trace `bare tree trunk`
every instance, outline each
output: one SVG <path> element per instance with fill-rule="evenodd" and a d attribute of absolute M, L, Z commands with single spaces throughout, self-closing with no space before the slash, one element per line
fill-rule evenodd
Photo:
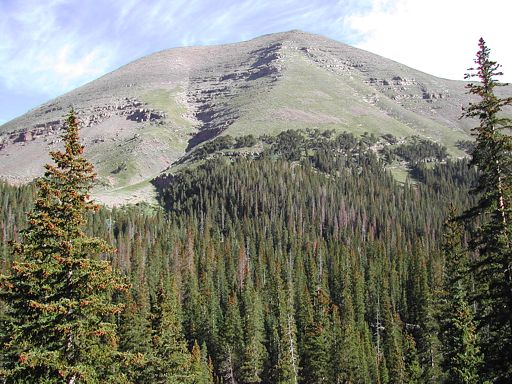
<path fill-rule="evenodd" d="M 298 371 L 297 362 L 298 358 L 296 354 L 294 342 L 293 343 L 292 327 L 291 329 L 293 319 L 291 314 L 288 314 L 287 321 L 287 334 L 289 341 L 289 346 L 290 350 L 292 367 L 294 375 L 293 378 L 293 383 L 296 384 L 298 383 Z"/>

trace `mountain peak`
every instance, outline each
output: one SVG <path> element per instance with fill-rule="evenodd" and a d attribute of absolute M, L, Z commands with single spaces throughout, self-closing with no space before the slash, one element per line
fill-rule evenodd
<path fill-rule="evenodd" d="M 42 165 L 48 161 L 47 152 L 60 146 L 59 134 L 65 116 L 72 104 L 82 122 L 82 136 L 89 156 L 99 173 L 104 196 L 126 187 L 131 192 L 135 185 L 143 184 L 167 169 L 194 147 L 219 135 L 274 135 L 286 129 L 301 128 L 333 129 L 361 134 L 365 131 L 379 135 L 389 133 L 399 136 L 419 135 L 435 139 L 454 149 L 455 141 L 467 138 L 467 122 L 459 120 L 460 108 L 469 101 L 462 83 L 436 78 L 381 57 L 321 36 L 298 30 L 268 34 L 248 41 L 227 45 L 179 48 L 158 52 L 130 63 L 94 81 L 51 101 L 0 127 L 0 177 L 15 182 L 29 181 L 43 172 Z"/>
<path fill-rule="evenodd" d="M 331 44 L 346 45 L 344 44 L 328 38 L 324 36 L 301 30 L 297 29 L 285 31 L 268 34 L 257 37 L 249 41 L 266 43 L 269 42 L 285 42 L 294 43 L 299 46 L 318 45 L 327 45 Z M 242 43 L 234 43 L 237 44 L 244 44 Z"/>

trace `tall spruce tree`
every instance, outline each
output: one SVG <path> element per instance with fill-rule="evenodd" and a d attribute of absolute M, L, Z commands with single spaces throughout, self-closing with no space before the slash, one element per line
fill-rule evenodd
<path fill-rule="evenodd" d="M 196 364 L 201 365 L 201 358 L 197 356 L 197 351 L 191 356 L 187 348 L 186 341 L 183 336 L 180 305 L 177 295 L 177 289 L 173 282 L 171 288 L 165 287 L 161 281 L 157 293 L 156 302 L 152 312 L 152 340 L 153 344 L 152 353 L 149 359 L 149 363 L 146 367 L 146 382 L 159 383 L 172 383 L 179 384 L 186 383 L 195 377 L 196 372 L 192 372 L 191 365 L 191 360 Z M 194 348 L 199 348 L 196 342 Z"/>
<path fill-rule="evenodd" d="M 221 332 L 222 336 L 220 343 L 220 360 L 219 367 L 220 375 L 226 384 L 236 384 L 238 381 L 238 375 L 240 364 L 242 358 L 243 344 L 243 334 L 242 321 L 236 292 L 232 293 L 228 299 L 223 325 Z"/>
<path fill-rule="evenodd" d="M 0 375 L 8 383 L 93 383 L 124 382 L 118 363 L 122 356 L 117 350 L 117 338 L 114 317 L 123 308 L 112 301 L 112 295 L 117 291 L 125 290 L 125 283 L 113 272 L 110 262 L 103 257 L 113 250 L 101 239 L 87 236 L 83 231 L 87 212 L 94 211 L 99 207 L 90 200 L 89 193 L 95 178 L 93 167 L 83 156 L 84 147 L 79 143 L 79 127 L 75 113 L 71 111 L 66 121 L 67 125 L 63 138 L 65 150 L 50 153 L 55 165 L 46 164 L 44 177 L 37 181 L 38 195 L 33 211 L 28 215 L 28 227 L 22 232 L 24 240 L 13 247 L 20 260 L 13 264 L 9 274 L 1 277 L 0 297 L 5 306 L 4 335 L 1 348 L 5 367 Z"/>
<path fill-rule="evenodd" d="M 199 346 L 196 340 L 191 351 L 190 364 L 190 377 L 188 381 L 184 381 L 185 384 L 213 384 L 213 377 L 212 368 L 208 361 L 206 344 L 203 343 L 202 349 Z M 178 382 L 171 379 L 167 383 L 178 384 Z"/>
<path fill-rule="evenodd" d="M 479 257 L 474 267 L 478 284 L 476 297 L 481 327 L 482 348 L 485 358 L 485 369 L 489 380 L 496 382 L 512 382 L 512 137 L 509 132 L 512 127 L 511 119 L 503 117 L 502 112 L 503 107 L 512 105 L 512 97 L 501 98 L 496 95 L 495 89 L 502 85 L 495 78 L 503 73 L 499 71 L 500 65 L 489 59 L 490 51 L 484 40 L 480 38 L 479 47 L 475 60 L 476 68 L 470 68 L 466 78 L 476 77 L 480 82 L 466 85 L 470 93 L 479 97 L 479 102 L 471 103 L 465 110 L 464 117 L 479 118 L 480 125 L 473 129 L 476 138 L 476 144 L 472 156 L 471 164 L 479 168 L 480 174 L 476 191 L 480 197 L 477 205 L 466 213 L 468 218 L 477 217 L 481 224 L 472 242 L 473 248 L 479 252 Z"/>
<path fill-rule="evenodd" d="M 468 256 L 462 245 L 462 228 L 461 223 L 455 220 L 454 210 L 445 224 L 445 233 L 443 237 L 443 250 L 446 261 L 443 289 L 441 296 L 442 300 L 440 318 L 442 341 L 443 365 L 447 374 L 445 382 L 452 384 L 475 384 L 479 382 L 479 370 L 481 363 L 481 357 L 477 343 L 476 325 L 473 309 L 468 301 L 470 287 L 468 283 Z"/>
<path fill-rule="evenodd" d="M 331 383 L 331 363 L 332 351 L 331 347 L 332 333 L 332 327 L 329 316 L 329 298 L 319 287 L 314 300 L 314 310 L 313 315 L 306 326 L 304 337 L 304 350 L 302 354 L 303 360 L 301 363 L 302 370 L 301 375 L 304 384 L 314 384 Z"/>
<path fill-rule="evenodd" d="M 402 344 L 401 322 L 398 314 L 393 312 L 392 304 L 386 286 L 384 286 L 385 292 L 383 299 L 383 316 L 384 336 L 383 341 L 387 368 L 389 372 L 389 382 L 393 384 L 400 384 L 406 382 L 405 374 L 404 353 L 403 342 Z"/>
<path fill-rule="evenodd" d="M 244 315 L 244 328 L 245 332 L 244 337 L 243 361 L 240 368 L 240 379 L 245 384 L 255 384 L 263 382 L 262 375 L 264 363 L 267 356 L 267 351 L 264 344 L 265 339 L 264 326 L 264 321 L 263 304 L 255 288 L 253 287 L 251 279 L 248 279 L 243 293 Z"/>

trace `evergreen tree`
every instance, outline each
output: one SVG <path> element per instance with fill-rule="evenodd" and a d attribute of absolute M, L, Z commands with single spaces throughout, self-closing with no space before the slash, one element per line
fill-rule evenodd
<path fill-rule="evenodd" d="M 412 335 L 406 334 L 404 338 L 404 355 L 405 359 L 406 379 L 407 384 L 414 384 L 421 383 L 421 376 L 422 372 L 416 348 L 416 344 Z M 425 382 L 434 382 L 426 380 Z"/>
<path fill-rule="evenodd" d="M 301 376 L 304 384 L 326 384 L 332 382 L 331 356 L 332 348 L 332 329 L 329 317 L 329 300 L 323 291 L 319 288 L 315 297 L 314 312 L 312 317 L 306 327 L 304 338 L 304 346 Z"/>
<path fill-rule="evenodd" d="M 135 299 L 132 294 L 128 293 L 125 301 L 125 307 L 123 312 L 120 317 L 118 329 L 119 337 L 119 349 L 124 352 L 132 354 L 135 358 L 133 364 L 131 364 L 128 370 L 127 375 L 130 381 L 137 382 L 142 382 L 146 379 L 144 366 L 152 347 L 151 342 L 151 325 L 149 317 L 149 305 L 145 293 L 140 293 Z"/>
<path fill-rule="evenodd" d="M 279 384 L 298 384 L 299 380 L 299 359 L 296 335 L 297 331 L 293 308 L 294 304 L 293 291 L 290 286 L 287 291 L 281 291 L 279 294 L 279 326 L 280 346 L 278 367 L 279 375 Z"/>
<path fill-rule="evenodd" d="M 365 366 L 365 362 L 363 354 L 363 346 L 359 331 L 356 327 L 352 296 L 349 287 L 351 281 L 348 272 L 344 277 L 344 286 L 342 290 L 342 305 L 339 311 L 337 307 L 333 308 L 331 317 L 333 326 L 332 335 L 332 358 L 333 382 L 338 383 L 346 382 L 361 383 L 369 382 L 368 371 Z"/>
<path fill-rule="evenodd" d="M 440 359 L 441 355 L 440 350 L 440 342 L 438 337 L 439 331 L 439 325 L 437 319 L 437 303 L 434 296 L 430 291 L 427 275 L 428 271 L 424 257 L 420 257 L 420 266 L 418 270 L 419 289 L 415 297 L 418 304 L 418 316 L 417 321 L 419 328 L 417 334 L 416 347 L 418 354 L 419 361 L 423 367 L 423 374 L 424 382 L 431 383 L 439 383 L 441 374 Z"/>
<path fill-rule="evenodd" d="M 443 249 L 446 261 L 444 277 L 443 302 L 441 313 L 441 331 L 443 343 L 443 363 L 446 373 L 446 382 L 452 384 L 475 384 L 479 382 L 478 370 L 482 361 L 477 343 L 476 326 L 473 310 L 467 299 L 469 290 L 467 272 L 468 274 L 468 256 L 462 247 L 462 230 L 460 222 L 456 221 L 452 210 L 451 217 L 446 221 L 443 239 Z"/>
<path fill-rule="evenodd" d="M 389 374 L 389 382 L 395 384 L 401 384 L 406 382 L 404 359 L 404 352 L 402 340 L 401 326 L 401 322 L 397 314 L 393 312 L 391 301 L 386 289 L 384 294 L 383 303 L 383 313 L 384 341 L 383 345 L 386 358 L 386 363 Z"/>
<path fill-rule="evenodd" d="M 267 352 L 264 344 L 265 338 L 264 327 L 263 306 L 260 297 L 253 287 L 250 277 L 244 289 L 244 339 L 243 362 L 240 369 L 240 379 L 245 384 L 254 384 L 262 382 L 262 373 L 265 360 L 267 356 Z"/>
<path fill-rule="evenodd" d="M 496 382 L 512 382 L 512 137 L 509 131 L 512 126 L 512 121 L 500 115 L 502 108 L 512 104 L 512 97 L 500 98 L 495 93 L 495 88 L 502 85 L 494 78 L 502 74 L 499 70 L 500 65 L 490 59 L 490 51 L 484 40 L 480 38 L 479 47 L 475 61 L 476 67 L 468 69 L 471 71 L 465 78 L 477 77 L 480 82 L 466 85 L 470 93 L 479 97 L 480 101 L 469 105 L 465 110 L 464 116 L 481 120 L 479 126 L 473 129 L 476 139 L 476 144 L 472 156 L 471 164 L 477 167 L 480 172 L 476 191 L 480 197 L 477 205 L 466 213 L 466 218 L 477 217 L 482 222 L 472 243 L 474 248 L 479 251 L 479 258 L 474 267 L 478 284 L 476 297 L 481 325 L 483 351 L 485 358 L 485 368 L 489 379 Z"/>
<path fill-rule="evenodd" d="M 201 359 L 197 356 L 198 352 L 195 350 L 196 355 L 190 356 L 183 334 L 181 322 L 179 301 L 177 297 L 177 289 L 172 284 L 172 289 L 165 287 L 161 281 L 151 315 L 152 329 L 152 346 L 151 353 L 146 371 L 146 382 L 159 383 L 185 383 L 197 374 L 202 375 L 201 369 L 197 373 L 196 371 L 201 364 Z M 193 359 L 193 364 L 188 363 Z"/>
<path fill-rule="evenodd" d="M 223 337 L 221 338 L 220 345 L 220 360 L 221 358 L 219 369 L 220 373 L 223 378 L 225 383 L 230 384 L 236 384 L 238 381 L 240 365 L 243 347 L 243 337 L 242 322 L 236 293 L 234 293 L 228 298 L 227 308 L 221 333 Z"/>
<path fill-rule="evenodd" d="M 23 242 L 15 244 L 15 251 L 19 259 L 12 267 L 9 275 L 1 278 L 0 298 L 6 304 L 2 352 L 5 362 L 5 368 L 2 374 L 7 382 L 54 383 L 78 383 L 121 382 L 124 377 L 118 369 L 120 354 L 117 350 L 116 326 L 113 317 L 121 311 L 121 305 L 112 302 L 113 292 L 125 290 L 124 282 L 112 271 L 111 263 L 104 259 L 104 255 L 113 251 L 103 240 L 85 235 L 86 213 L 99 209 L 90 199 L 89 193 L 95 177 L 92 165 L 83 156 L 84 147 L 80 144 L 78 122 L 72 110 L 67 119 L 67 127 L 63 137 L 65 150 L 49 153 L 56 165 L 46 164 L 44 177 L 38 180 L 38 196 L 33 210 L 28 216 L 28 227 L 23 232 Z"/>
<path fill-rule="evenodd" d="M 201 349 L 196 341 L 193 346 L 191 354 L 190 363 L 190 379 L 184 383 L 189 384 L 213 384 L 213 378 L 211 370 L 207 358 L 206 347 L 205 343 Z M 177 381 L 171 380 L 167 383 L 178 383 Z"/>

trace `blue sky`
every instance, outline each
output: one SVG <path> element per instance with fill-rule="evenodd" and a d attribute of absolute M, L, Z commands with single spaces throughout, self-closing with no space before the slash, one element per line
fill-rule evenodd
<path fill-rule="evenodd" d="M 462 79 L 465 69 L 471 66 L 478 38 L 482 36 L 487 40 L 495 59 L 502 63 L 506 81 L 512 79 L 512 50 L 508 41 L 508 17 L 512 8 L 508 0 L 493 0 L 494 17 L 480 17 L 478 10 L 482 1 L 470 0 L 244 0 L 239 1 L 209 0 L 0 0 L 0 125 L 50 99 L 75 88 L 144 55 L 160 50 L 180 46 L 217 44 L 246 40 L 263 34 L 298 29 L 320 34 L 382 55 L 432 74 L 448 78 Z"/>

